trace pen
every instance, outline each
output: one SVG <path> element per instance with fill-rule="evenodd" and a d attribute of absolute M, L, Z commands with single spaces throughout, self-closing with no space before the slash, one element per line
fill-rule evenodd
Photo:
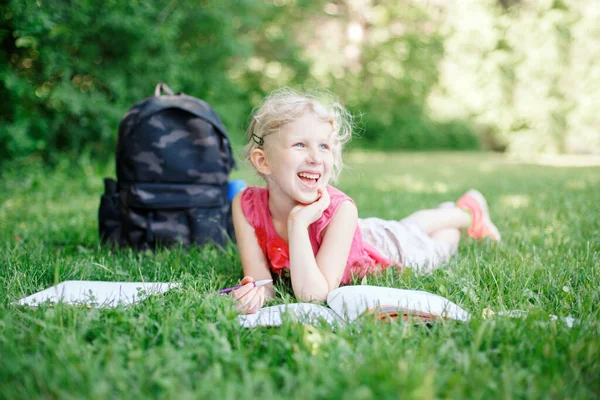
<path fill-rule="evenodd" d="M 255 281 L 257 282 L 252 282 L 256 288 L 257 287 L 262 286 L 272 282 L 274 280 L 270 279 L 264 279 L 266 280 Z M 226 294 L 231 292 L 245 285 L 239 285 L 234 287 L 223 289 L 219 291 L 219 294 Z"/>

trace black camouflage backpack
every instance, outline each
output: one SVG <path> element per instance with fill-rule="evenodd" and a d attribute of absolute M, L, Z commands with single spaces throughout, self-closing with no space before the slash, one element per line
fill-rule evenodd
<path fill-rule="evenodd" d="M 142 249 L 154 248 L 158 245 L 215 243 L 221 245 L 233 234 L 230 205 L 227 194 L 229 174 L 235 164 L 226 131 L 220 119 L 211 107 L 204 101 L 184 94 L 175 94 L 163 83 L 159 83 L 154 96 L 137 103 L 125 116 L 119 126 L 116 160 L 117 181 L 105 178 L 105 192 L 101 199 L 99 214 L 99 231 L 102 241 Z"/>

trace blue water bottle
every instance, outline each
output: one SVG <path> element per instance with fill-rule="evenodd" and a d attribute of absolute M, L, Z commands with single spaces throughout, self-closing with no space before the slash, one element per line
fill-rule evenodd
<path fill-rule="evenodd" d="M 236 195 L 247 187 L 246 182 L 243 180 L 230 180 L 228 184 L 228 198 L 230 202 L 231 202 Z"/>

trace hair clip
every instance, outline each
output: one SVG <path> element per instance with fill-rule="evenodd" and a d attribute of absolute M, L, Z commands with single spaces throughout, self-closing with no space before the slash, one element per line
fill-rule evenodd
<path fill-rule="evenodd" d="M 263 146 L 264 144 L 264 139 L 260 137 L 255 134 L 252 134 L 252 138 L 255 143 L 260 146 Z"/>

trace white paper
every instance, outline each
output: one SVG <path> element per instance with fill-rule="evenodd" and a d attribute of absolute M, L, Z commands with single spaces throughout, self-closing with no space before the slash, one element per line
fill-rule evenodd
<path fill-rule="evenodd" d="M 423 314 L 462 321 L 468 321 L 470 317 L 469 313 L 451 301 L 441 296 L 429 292 L 363 285 L 347 286 L 331 291 L 327 299 L 328 306 L 340 316 L 351 322 L 365 312 L 382 307 L 396 307 L 408 313 Z"/>
<path fill-rule="evenodd" d="M 323 320 L 332 325 L 339 321 L 332 310 L 319 305 L 307 303 L 296 303 L 292 304 L 285 304 L 268 307 L 260 309 L 256 314 L 239 315 L 238 319 L 243 327 L 249 328 L 259 326 L 278 326 L 282 324 L 282 315 L 287 313 L 299 323 L 306 323 L 315 324 Z"/>
<path fill-rule="evenodd" d="M 181 283 L 149 282 L 116 282 L 94 281 L 65 281 L 59 284 L 19 300 L 18 305 L 36 306 L 47 301 L 54 303 L 61 302 L 66 304 L 85 305 L 95 307 L 115 307 L 119 305 L 128 305 L 140 302 L 152 294 L 161 294 L 166 292 L 172 288 L 179 286 Z"/>
<path fill-rule="evenodd" d="M 351 322 L 367 311 L 383 307 L 397 308 L 409 314 L 426 315 L 462 321 L 468 321 L 470 317 L 469 313 L 451 301 L 441 296 L 423 291 L 409 290 L 363 285 L 341 287 L 329 293 L 327 300 L 328 308 L 319 305 L 307 303 L 286 304 L 264 308 L 255 314 L 237 316 L 243 327 L 268 326 L 277 326 L 282 324 L 282 315 L 287 312 L 294 316 L 297 321 L 303 323 L 314 323 L 321 318 L 332 325 L 336 322 L 340 323 Z"/>

